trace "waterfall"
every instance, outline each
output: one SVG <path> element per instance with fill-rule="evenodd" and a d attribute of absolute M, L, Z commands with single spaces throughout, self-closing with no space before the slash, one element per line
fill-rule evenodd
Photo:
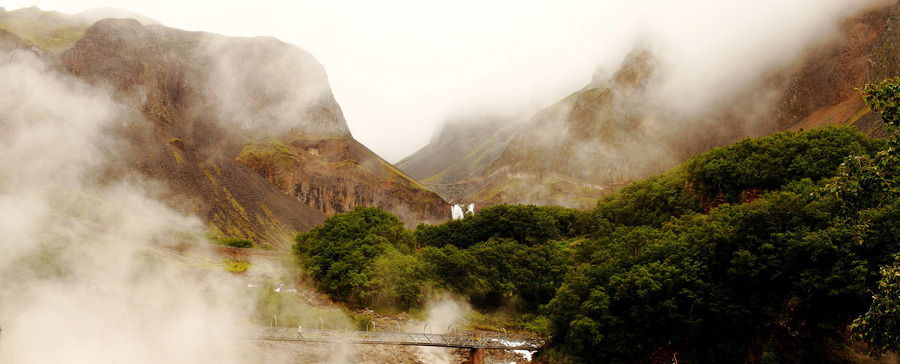
<path fill-rule="evenodd" d="M 453 220 L 462 219 L 466 216 L 470 216 L 474 215 L 474 204 L 469 204 L 464 214 L 463 209 L 464 205 L 454 204 L 451 208 L 451 215 Z"/>
<path fill-rule="evenodd" d="M 451 211 L 452 218 L 453 220 L 462 219 L 464 215 L 461 206 L 457 204 L 456 204 L 452 206 Z"/>

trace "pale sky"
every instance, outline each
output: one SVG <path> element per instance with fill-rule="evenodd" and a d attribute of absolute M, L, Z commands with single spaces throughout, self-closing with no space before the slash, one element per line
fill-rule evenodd
<path fill-rule="evenodd" d="M 396 162 L 427 144 L 435 128 L 448 118 L 484 111 L 510 112 L 544 107 L 587 85 L 596 69 L 613 72 L 637 38 L 663 39 L 673 67 L 685 70 L 673 94 L 702 90 L 720 84 L 724 78 L 752 78 L 760 67 L 779 61 L 783 50 L 799 48 L 808 39 L 823 32 L 836 17 L 865 0 L 686 0 L 678 1 L 656 0 L 450 0 L 322 0 L 277 1 L 195 0 L 13 0 L 0 3 L 8 10 L 31 6 L 74 14 L 87 9 L 109 6 L 137 12 L 171 27 L 237 36 L 272 36 L 310 51 L 326 69 L 332 89 L 355 138 L 389 161 Z"/>

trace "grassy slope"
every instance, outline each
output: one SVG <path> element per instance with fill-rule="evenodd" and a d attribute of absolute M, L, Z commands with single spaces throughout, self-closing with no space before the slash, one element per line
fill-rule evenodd
<path fill-rule="evenodd" d="M 71 16 L 57 12 L 45 12 L 33 7 L 16 10 L 0 12 L 0 27 L 19 36 L 28 44 L 52 52 L 58 52 L 72 46 L 76 41 L 82 37 L 90 24 Z"/>

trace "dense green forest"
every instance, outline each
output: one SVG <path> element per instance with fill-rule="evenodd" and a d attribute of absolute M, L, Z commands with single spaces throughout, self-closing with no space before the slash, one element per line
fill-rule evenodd
<path fill-rule="evenodd" d="M 326 294 L 339 301 L 379 308 L 418 308 L 431 292 L 452 291 L 482 310 L 510 309 L 517 314 L 519 327 L 551 337 L 551 345 L 536 360 L 563 362 L 706 362 L 814 363 L 859 361 L 859 353 L 875 355 L 900 349 L 900 195 L 898 119 L 897 79 L 865 88 L 866 103 L 881 113 L 893 138 L 875 141 L 850 128 L 831 127 L 798 133 L 788 132 L 743 141 L 698 155 L 673 170 L 632 184 L 600 201 L 592 211 L 536 206 L 491 206 L 472 216 L 438 225 L 421 225 L 411 232 L 396 217 L 376 208 L 361 208 L 329 218 L 322 226 L 297 236 L 294 250 L 306 271 Z"/>

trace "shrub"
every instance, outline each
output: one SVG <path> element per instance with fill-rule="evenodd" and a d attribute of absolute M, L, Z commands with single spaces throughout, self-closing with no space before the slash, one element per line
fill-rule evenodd
<path fill-rule="evenodd" d="M 247 271 L 250 267 L 250 263 L 240 258 L 229 257 L 225 258 L 223 262 L 227 271 L 233 273 L 242 273 Z"/>
<path fill-rule="evenodd" d="M 253 248 L 255 244 L 254 244 L 252 240 L 248 239 L 240 238 L 222 238 L 217 241 L 221 245 L 227 246 L 235 248 Z"/>

